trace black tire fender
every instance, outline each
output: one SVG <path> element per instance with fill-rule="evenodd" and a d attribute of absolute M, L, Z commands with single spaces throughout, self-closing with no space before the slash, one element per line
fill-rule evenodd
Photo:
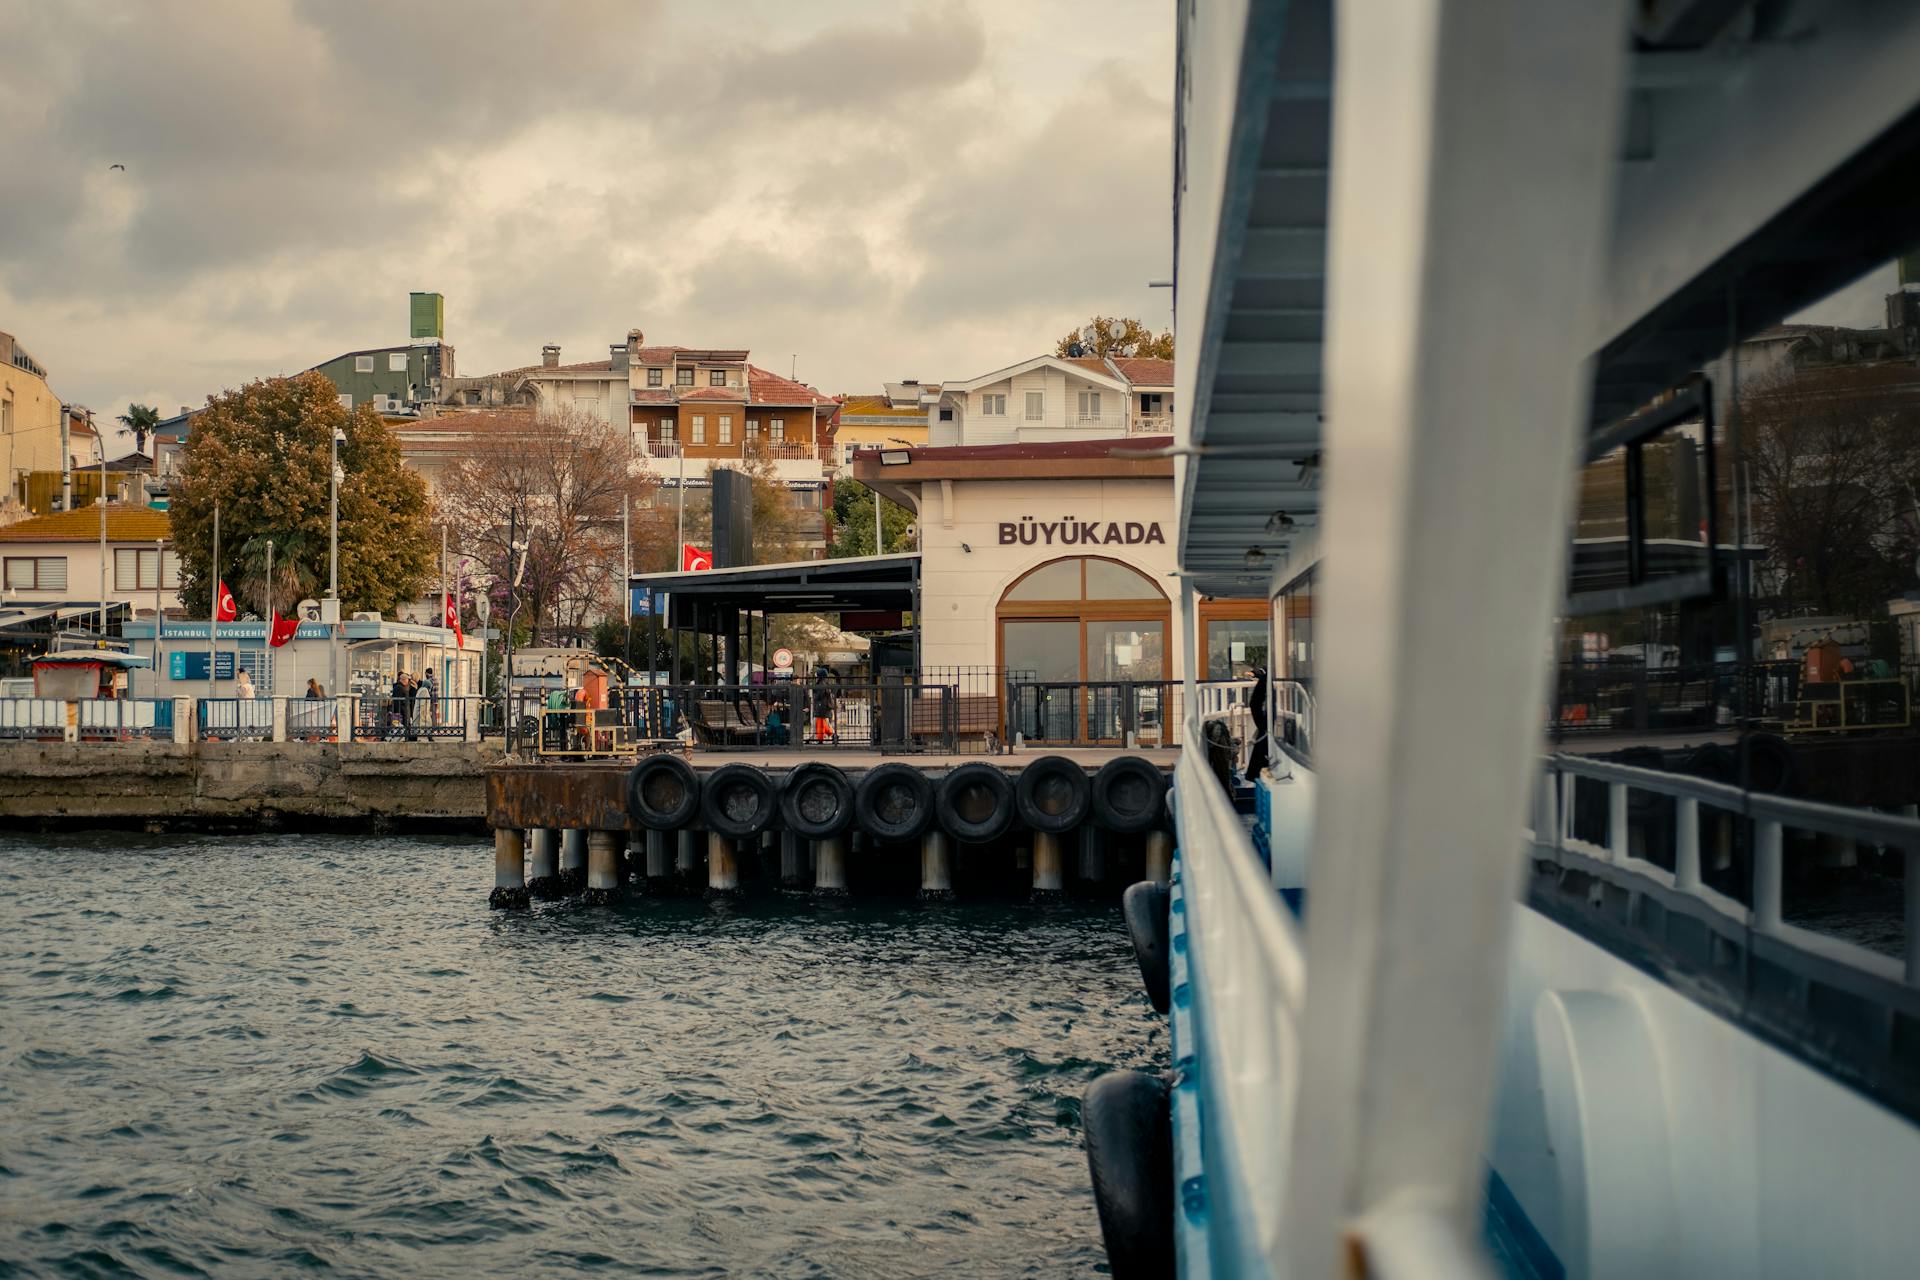
<path fill-rule="evenodd" d="M 1168 885 L 1150 881 L 1140 881 L 1128 887 L 1123 894 L 1123 914 L 1134 949 L 1145 989 L 1155 1010 L 1164 1015 L 1170 1008 L 1170 981 L 1169 922 L 1170 890 Z"/>
<path fill-rule="evenodd" d="M 860 826 L 875 839 L 891 841 L 911 840 L 923 834 L 935 819 L 935 789 L 928 775 L 920 769 L 897 761 L 884 763 L 865 772 L 855 789 L 854 810 Z"/>
<path fill-rule="evenodd" d="M 1102 827 L 1117 833 L 1138 833 L 1162 824 L 1167 781 L 1164 772 L 1141 756 L 1122 756 L 1109 761 L 1095 775 L 1091 784 L 1092 809 L 1096 820 Z"/>
<path fill-rule="evenodd" d="M 855 816 L 855 791 L 844 772 L 835 765 L 809 760 L 789 772 L 779 794 L 779 811 L 785 827 L 809 839 L 829 838 L 847 830 Z"/>
<path fill-rule="evenodd" d="M 1083 1092 L 1081 1111 L 1088 1164 L 1105 1248 L 1115 1280 L 1149 1280 L 1175 1276 L 1174 1183 L 1170 1088 L 1165 1078 L 1131 1069 L 1098 1076 Z"/>
<path fill-rule="evenodd" d="M 678 830 L 692 823 L 699 812 L 701 787 L 698 775 L 686 761 L 677 755 L 659 754 L 642 759 L 629 771 L 626 782 L 626 803 L 629 817 L 641 827 L 651 830 Z"/>
<path fill-rule="evenodd" d="M 939 782 L 935 797 L 936 812 L 942 827 L 958 840 L 984 842 L 998 839 L 1012 826 L 1016 809 L 1013 784 L 1005 772 L 992 765 L 977 761 L 963 764 L 948 772 Z"/>
<path fill-rule="evenodd" d="M 778 791 L 771 777 L 758 767 L 741 763 L 723 765 L 707 777 L 700 793 L 700 813 L 708 830 L 736 840 L 756 836 L 775 820 L 779 804 Z"/>
<path fill-rule="evenodd" d="M 1062 833 L 1077 828 L 1085 822 L 1091 806 L 1091 790 L 1084 766 L 1064 756 L 1049 754 L 1028 762 L 1019 775 L 1015 788 L 1017 812 L 1022 822 L 1035 831 Z"/>

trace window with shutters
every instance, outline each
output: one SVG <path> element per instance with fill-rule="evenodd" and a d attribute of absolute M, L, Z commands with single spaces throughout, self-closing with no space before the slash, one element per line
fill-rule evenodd
<path fill-rule="evenodd" d="M 143 592 L 158 589 L 176 590 L 178 586 L 178 559 L 171 550 L 164 552 L 157 548 L 116 548 L 114 552 L 114 570 L 115 590 L 125 592 Z"/>
<path fill-rule="evenodd" d="M 7 589 L 28 590 L 65 590 L 67 586 L 67 561 L 65 556 L 50 557 L 7 557 L 4 562 L 4 584 Z"/>

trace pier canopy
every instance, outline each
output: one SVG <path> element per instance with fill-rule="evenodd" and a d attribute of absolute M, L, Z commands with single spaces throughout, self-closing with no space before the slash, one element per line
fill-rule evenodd
<path fill-rule="evenodd" d="M 652 613 L 652 601 L 665 593 L 673 613 L 661 622 L 691 621 L 684 608 L 766 614 L 902 612 L 917 608 L 921 555 L 912 553 L 789 562 L 720 569 L 632 575 L 629 583 L 633 614 L 638 618 Z"/>

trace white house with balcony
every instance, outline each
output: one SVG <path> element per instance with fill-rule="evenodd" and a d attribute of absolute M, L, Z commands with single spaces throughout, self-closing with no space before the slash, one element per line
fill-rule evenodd
<path fill-rule="evenodd" d="M 1044 355 L 970 379 L 946 381 L 929 409 L 927 443 L 933 446 L 1057 442 L 1167 433 L 1172 404 L 1170 362 L 1157 360 L 1122 360 Z"/>

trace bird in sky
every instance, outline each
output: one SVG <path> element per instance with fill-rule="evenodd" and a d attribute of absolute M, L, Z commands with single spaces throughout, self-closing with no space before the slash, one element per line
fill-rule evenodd
<path fill-rule="evenodd" d="M 117 170 L 125 172 L 126 166 L 121 163 L 114 163 L 109 166 L 110 171 Z"/>

